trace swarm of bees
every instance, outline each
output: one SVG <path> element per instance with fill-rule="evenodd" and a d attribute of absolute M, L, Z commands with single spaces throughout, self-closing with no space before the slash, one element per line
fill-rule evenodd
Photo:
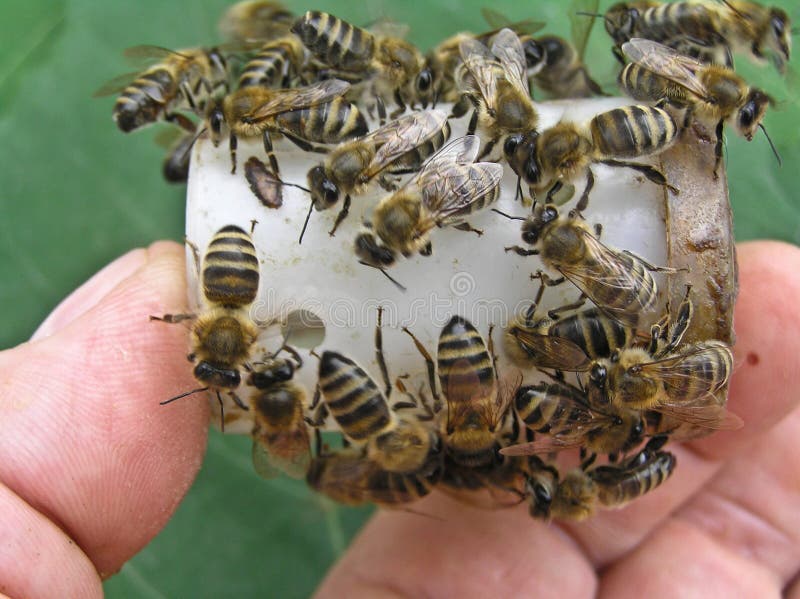
<path fill-rule="evenodd" d="M 631 169 L 673 196 L 681 193 L 660 169 L 639 159 L 660 155 L 689 130 L 714 141 L 716 167 L 707 177 L 718 178 L 725 122 L 750 141 L 774 101 L 766 92 L 749 86 L 732 68 L 739 53 L 785 72 L 791 51 L 791 25 L 784 11 L 738 0 L 619 3 L 599 14 L 596 1 L 578 2 L 581 40 L 539 34 L 545 23 L 512 20 L 484 9 L 490 31 L 453 34 L 425 54 L 406 40 L 402 26 L 384 21 L 362 27 L 318 10 L 296 16 L 274 1 L 246 1 L 233 5 L 220 20 L 226 42 L 215 47 L 177 50 L 137 47 L 126 54 L 158 59 L 147 70 L 110 81 L 97 94 L 121 92 L 112 110 L 115 123 L 125 133 L 162 121 L 178 132 L 162 167 L 169 182 L 187 179 L 193 143 L 205 137 L 215 146 L 228 139 L 231 177 L 239 176 L 238 139 L 258 139 L 265 153 L 244 162 L 244 176 L 267 212 L 282 209 L 281 189 L 290 185 L 308 195 L 308 213 L 297 243 L 301 243 L 311 214 L 339 206 L 328 233 L 333 236 L 346 220 L 352 202 L 376 184 L 386 192 L 353 237 L 353 260 L 386 273 L 400 257 L 431 256 L 437 228 L 451 227 L 482 235 L 466 219 L 496 203 L 504 171 L 515 174 L 521 216 L 520 244 L 505 248 L 508 264 L 536 254 L 546 270 L 530 274 L 539 283 L 529 308 L 501 330 L 480 331 L 464 314 L 454 314 L 440 330 L 434 352 L 409 328 L 401 329 L 418 355 L 424 384 L 415 389 L 404 374 L 392 381 L 383 351 L 380 307 L 374 343 L 381 383 L 342 348 L 325 348 L 303 357 L 287 337 L 269 352 L 258 343 L 263 326 L 249 314 L 266 274 L 251 232 L 229 223 L 219 229 L 203 252 L 193 247 L 202 296 L 197 312 L 151 317 L 167 323 L 190 323 L 190 359 L 199 387 L 163 401 L 208 392 L 218 401 L 223 428 L 232 409 L 247 412 L 252 422 L 253 462 L 259 475 L 304 477 L 312 488 L 341 503 L 402 507 L 437 489 L 469 503 L 493 507 L 526 504 L 535 519 L 585 519 L 600 509 L 619 507 L 663 484 L 676 469 L 676 458 L 664 445 L 742 426 L 740 418 L 726 409 L 727 388 L 733 367 L 732 347 L 721 339 L 683 340 L 695 314 L 695 290 L 688 284 L 676 310 L 665 306 L 657 272 L 680 285 L 683 270 L 654 265 L 632 252 L 600 241 L 602 228 L 585 220 L 598 165 Z M 585 121 L 541 126 L 534 94 L 560 99 L 606 95 L 582 60 L 593 18 L 602 19 L 621 63 L 619 89 L 639 103 L 607 110 Z M 303 151 L 322 154 L 302 185 L 283 180 L 273 138 L 287 140 Z M 549 288 L 570 283 L 581 292 L 578 300 L 544 312 L 541 300 Z M 317 367 L 313 392 L 294 380 L 297 370 Z M 466 135 L 451 138 L 451 122 L 467 119 Z M 571 210 L 559 193 L 582 185 Z M 323 441 L 321 430 L 339 432 L 341 449 Z M 509 360 L 501 365 L 494 350 L 495 335 Z"/>

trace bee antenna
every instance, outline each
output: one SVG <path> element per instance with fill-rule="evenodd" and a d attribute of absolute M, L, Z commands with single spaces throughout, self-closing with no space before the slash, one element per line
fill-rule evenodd
<path fill-rule="evenodd" d="M 359 261 L 360 264 L 373 268 L 377 269 L 395 285 L 400 291 L 405 292 L 407 291 L 407 288 L 401 284 L 395 279 L 390 275 L 388 274 L 384 268 L 378 267 L 363 261 Z"/>
<path fill-rule="evenodd" d="M 605 18 L 605 15 L 604 15 L 600 13 L 595 13 L 583 11 L 578 11 L 574 14 L 582 16 L 587 16 L 595 18 Z"/>
<path fill-rule="evenodd" d="M 313 201 L 311 201 L 309 207 L 304 223 L 299 239 L 298 243 L 301 244 L 308 224 L 310 219 L 314 204 Z"/>
<path fill-rule="evenodd" d="M 159 402 L 159 405 L 165 405 L 170 403 L 178 399 L 189 396 L 196 393 L 207 391 L 209 390 L 209 387 L 204 387 L 202 388 L 198 388 L 181 394 L 166 400 Z"/>
<path fill-rule="evenodd" d="M 759 123 L 759 127 L 764 133 L 767 139 L 780 167 L 782 167 L 782 160 L 780 155 L 763 124 Z"/>
<path fill-rule="evenodd" d="M 513 220 L 525 221 L 527 219 L 524 217 L 513 216 L 496 209 L 490 209 L 495 212 L 508 219 Z"/>

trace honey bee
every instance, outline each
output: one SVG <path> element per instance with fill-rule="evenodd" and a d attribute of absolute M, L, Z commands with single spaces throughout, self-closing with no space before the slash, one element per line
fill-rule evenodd
<path fill-rule="evenodd" d="M 348 214 L 352 195 L 363 193 L 371 181 L 378 178 L 384 188 L 391 188 L 391 184 L 383 178 L 385 173 L 406 173 L 419 170 L 425 160 L 442 147 L 450 133 L 446 112 L 438 110 L 416 112 L 402 116 L 357 139 L 339 145 L 328 154 L 322 164 L 314 167 L 308 172 L 307 179 L 311 194 L 312 207 L 319 211 L 328 209 L 335 205 L 344 193 L 344 203 L 329 234 L 333 235 L 338 227 Z"/>
<path fill-rule="evenodd" d="M 306 479 L 309 486 L 313 489 L 340 503 L 347 505 L 362 505 L 366 503 L 373 503 L 387 507 L 394 507 L 415 501 L 430 493 L 441 474 L 441 467 L 437 466 L 431 471 L 424 474 L 405 474 L 384 470 L 375 462 L 366 458 L 362 452 L 350 449 L 326 455 L 319 455 L 312 460 Z"/>
<path fill-rule="evenodd" d="M 574 44 L 558 36 L 546 35 L 534 38 L 525 34 L 508 19 L 499 13 L 489 9 L 483 9 L 482 14 L 489 24 L 498 28 L 509 27 L 519 35 L 525 55 L 528 68 L 528 77 L 532 79 L 534 89 L 543 91 L 552 98 L 560 99 L 567 98 L 585 98 L 604 94 L 599 84 L 592 79 L 583 60 L 585 50 L 592 24 L 584 25 L 578 22 L 577 15 L 570 15 Z M 489 47 L 488 40 L 477 38 Z M 528 29 L 525 33 L 534 33 Z"/>
<path fill-rule="evenodd" d="M 321 151 L 314 143 L 333 144 L 364 135 L 367 131 L 366 121 L 357 107 L 342 98 L 350 87 L 348 83 L 334 79 L 299 88 L 275 90 L 255 86 L 242 88 L 224 97 L 221 104 L 213 106 L 208 115 L 208 127 L 213 145 L 219 145 L 224 125 L 229 129 L 232 174 L 236 169 L 236 150 L 238 137 L 263 136 L 264 147 L 274 174 L 279 175 L 278 163 L 272 150 L 271 132 L 281 134 L 305 151 Z"/>
<path fill-rule="evenodd" d="M 439 443 L 435 430 L 412 415 L 399 416 L 392 408 L 384 395 L 370 376 L 350 359 L 336 352 L 327 351 L 322 354 L 319 367 L 319 386 L 323 400 L 345 436 L 350 440 L 366 444 L 366 459 L 371 460 L 384 472 L 410 474 L 431 471 L 439 451 Z"/>
<path fill-rule="evenodd" d="M 529 472 L 525 484 L 525 493 L 529 498 L 529 514 L 536 519 L 548 520 L 552 518 L 560 520 L 583 520 L 593 515 L 596 508 L 596 489 L 590 477 L 580 468 L 571 469 L 563 478 L 555 467 L 545 463 L 533 455 L 529 461 Z"/>
<path fill-rule="evenodd" d="M 617 454 L 626 452 L 640 443 L 644 439 L 645 421 L 639 412 L 625 408 L 593 409 L 590 405 L 585 393 L 574 387 L 563 382 L 543 383 L 521 387 L 514 398 L 514 409 L 527 428 L 544 436 L 533 441 L 501 448 L 500 453 L 506 456 L 542 455 L 567 449 L 580 448 L 595 454 L 605 454 L 615 459 Z"/>
<path fill-rule="evenodd" d="M 675 106 L 688 108 L 686 118 L 694 117 L 704 124 L 716 125 L 715 169 L 713 174 L 716 178 L 722 155 L 722 135 L 723 125 L 727 120 L 738 133 L 750 141 L 758 127 L 764 132 L 779 162 L 780 158 L 762 123 L 767 108 L 775 102 L 762 90 L 749 87 L 739 75 L 724 66 L 704 64 L 691 58 L 684 56 L 661 44 L 643 39 L 635 38 L 623 45 L 623 51 L 633 62 L 625 67 L 620 75 L 620 83 L 625 93 L 638 100 L 665 101 Z"/>
<path fill-rule="evenodd" d="M 764 62 L 766 53 L 770 53 L 777 69 L 783 73 L 790 57 L 791 47 L 791 22 L 786 12 L 776 7 L 767 7 L 753 2 L 734 0 L 720 0 L 719 4 L 688 2 L 663 3 L 650 1 L 615 4 L 603 15 L 607 30 L 616 43 L 616 55 L 621 58 L 619 50 L 624 43 L 636 38 L 644 38 L 676 49 L 689 43 L 698 48 L 713 50 L 712 54 L 703 54 L 705 58 L 725 59 L 720 64 L 733 67 L 732 52 L 745 53 L 756 62 Z"/>
<path fill-rule="evenodd" d="M 221 18 L 219 24 L 219 30 L 223 37 L 234 42 L 243 42 L 264 41 L 274 39 L 287 33 L 296 17 L 279 2 L 259 0 L 244 0 L 234 4 L 227 9 Z"/>
<path fill-rule="evenodd" d="M 191 149 L 196 139 L 196 134 L 187 132 L 174 128 L 169 128 L 170 138 L 174 132 L 181 132 L 175 137 L 166 154 L 162 164 L 162 173 L 165 180 L 171 183 L 185 183 L 188 178 L 190 163 Z"/>
<path fill-rule="evenodd" d="M 231 396 L 242 409 L 249 409 L 233 392 L 241 383 L 240 369 L 247 364 L 260 331 L 248 313 L 248 309 L 257 296 L 259 281 L 259 264 L 255 248 L 250 235 L 235 225 L 228 225 L 221 228 L 211 239 L 203 260 L 202 273 L 202 287 L 206 309 L 200 315 L 186 314 L 168 314 L 161 317 L 150 316 L 152 320 L 174 323 L 189 319 L 194 320 L 190 337 L 191 352 L 187 358 L 195 364 L 194 377 L 205 386 L 162 402 L 162 405 L 193 393 L 214 390 L 222 410 L 221 390 L 231 392 Z"/>
<path fill-rule="evenodd" d="M 355 253 L 363 263 L 379 268 L 391 266 L 396 260 L 398 253 L 406 257 L 418 252 L 422 255 L 430 255 L 432 250 L 428 235 L 434 227 L 454 226 L 463 230 L 474 230 L 463 221 L 465 217 L 493 203 L 499 196 L 502 166 L 494 163 L 474 163 L 481 143 L 475 135 L 453 140 L 428 159 L 417 174 L 395 193 L 383 198 L 373 210 L 371 222 L 365 221 L 365 230 L 356 237 Z"/>
<path fill-rule="evenodd" d="M 547 203 L 567 183 L 572 184 L 578 177 L 585 176 L 586 184 L 576 207 L 581 212 L 588 204 L 589 194 L 594 185 L 594 176 L 591 166 L 596 163 L 633 169 L 657 184 L 664 186 L 673 193 L 677 193 L 676 189 L 668 184 L 663 173 L 653 166 L 619 159 L 643 157 L 658 154 L 672 145 L 677 138 L 678 128 L 669 113 L 660 108 L 648 106 L 626 106 L 598 114 L 583 126 L 563 121 L 541 132 L 534 131 L 512 135 L 505 140 L 504 151 L 509 164 L 517 175 L 529 185 L 533 195 L 547 188 Z"/>
<path fill-rule="evenodd" d="M 291 31 L 297 35 L 316 60 L 331 70 L 327 75 L 355 81 L 369 80 L 374 95 L 385 101 L 393 99 L 398 107 L 393 117 L 405 111 L 407 105 L 413 105 L 419 87 L 424 92 L 430 84 L 430 73 L 426 71 L 423 56 L 416 47 L 400 38 L 392 36 L 375 35 L 328 13 L 317 11 L 308 11 L 292 25 Z"/>
<path fill-rule="evenodd" d="M 489 24 L 497 27 L 490 31 L 479 34 L 464 32 L 456 34 L 442 41 L 426 55 L 426 64 L 431 75 L 432 81 L 425 93 L 419 92 L 420 99 L 424 107 L 428 101 L 435 103 L 440 100 L 447 102 L 460 103 L 461 94 L 457 87 L 455 74 L 462 64 L 460 49 L 461 42 L 468 39 L 473 39 L 490 48 L 495 35 L 503 28 L 509 28 L 518 35 L 525 55 L 528 77 L 532 76 L 544 67 L 545 53 L 541 44 L 530 36 L 543 27 L 544 23 L 528 20 L 513 22 L 491 9 L 483 8 L 481 12 Z M 467 107 L 460 105 L 453 111 L 454 116 L 459 117 L 466 113 Z"/>
<path fill-rule="evenodd" d="M 290 360 L 272 357 L 259 364 L 255 364 L 247 382 L 256 388 L 257 392 L 250 401 L 254 413 L 253 444 L 253 461 L 256 472 L 264 478 L 272 478 L 282 472 L 294 478 L 303 478 L 308 470 L 311 458 L 309 433 L 304 414 L 305 393 L 302 387 L 292 382 L 296 365 Z"/>
<path fill-rule="evenodd" d="M 495 465 L 498 459 L 498 431 L 507 413 L 516 385 L 500 385 L 492 353 L 481 335 L 469 321 L 459 316 L 453 316 L 441 331 L 438 344 L 436 365 L 422 344 L 407 328 L 403 329 L 412 339 L 426 362 L 430 385 L 435 405 L 439 404 L 440 396 L 432 373 L 438 372 L 438 382 L 446 404 L 446 416 L 443 420 L 441 435 L 446 453 L 455 464 L 469 468 L 479 468 Z"/>
<path fill-rule="evenodd" d="M 305 50 L 303 45 L 295 35 L 286 35 L 276 39 L 268 41 L 262 45 L 255 55 L 244 66 L 238 82 L 239 88 L 258 86 L 269 88 L 283 88 L 290 87 L 290 83 L 293 78 L 298 77 L 305 57 Z"/>
<path fill-rule="evenodd" d="M 522 225 L 522 240 L 535 248 L 527 250 L 518 246 L 508 247 L 505 251 L 514 251 L 520 255 L 539 255 L 545 266 L 558 271 L 577 286 L 597 307 L 604 314 L 626 327 L 635 328 L 643 316 L 655 309 L 658 297 L 656 282 L 651 272 L 675 273 L 674 269 L 651 265 L 632 253 L 613 249 L 604 245 L 592 234 L 588 225 L 580 219 L 574 211 L 565 216 L 560 216 L 555 206 L 538 204 L 534 207 L 533 214 Z M 560 279 L 551 283 L 556 284 L 564 280 Z"/>
<path fill-rule="evenodd" d="M 526 497 L 523 486 L 525 479 L 525 460 L 521 458 L 505 457 L 500 464 L 482 468 L 468 467 L 458 464 L 446 455 L 441 477 L 438 482 L 436 488 L 462 503 L 475 507 L 487 509 L 501 509 L 519 505 Z"/>
<path fill-rule="evenodd" d="M 478 129 L 488 141 L 482 155 L 489 155 L 496 143 L 507 136 L 535 131 L 538 123 L 538 116 L 531 99 L 526 81 L 526 61 L 522 45 L 516 33 L 506 28 L 497 33 L 493 39 L 491 50 L 475 39 L 462 40 L 459 47 L 464 67 L 457 83 L 460 90 L 472 99 L 475 106 L 468 128 L 468 134 L 473 134 Z"/>
<path fill-rule="evenodd" d="M 94 96 L 99 97 L 121 92 L 114 105 L 112 115 L 119 129 L 126 133 L 159 121 L 171 122 L 194 134 L 195 123 L 177 111 L 189 109 L 196 114 L 201 115 L 210 98 L 221 89 L 228 90 L 228 73 L 226 60 L 217 49 L 204 49 L 194 48 L 175 51 L 153 46 L 136 46 L 125 50 L 125 56 L 134 59 L 145 58 L 159 61 L 142 72 L 122 75 L 110 81 L 95 92 Z"/>

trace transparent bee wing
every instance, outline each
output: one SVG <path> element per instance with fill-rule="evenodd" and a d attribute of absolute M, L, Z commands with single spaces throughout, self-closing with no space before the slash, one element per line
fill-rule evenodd
<path fill-rule="evenodd" d="M 350 89 L 350 84 L 344 81 L 336 79 L 329 79 L 305 87 L 292 89 L 276 90 L 270 100 L 255 109 L 246 116 L 253 120 L 260 120 L 278 114 L 312 106 L 327 102 L 345 94 Z"/>
<path fill-rule="evenodd" d="M 371 179 L 393 162 L 406 153 L 423 144 L 437 134 L 446 125 L 448 115 L 442 110 L 427 110 L 412 113 L 401 117 L 368 134 L 364 139 L 380 146 L 372 160 L 365 171 L 365 177 Z"/>
<path fill-rule="evenodd" d="M 106 82 L 92 94 L 93 98 L 104 97 L 121 92 L 133 82 L 140 75 L 141 71 L 136 71 L 119 75 Z"/>
<path fill-rule="evenodd" d="M 472 76 L 487 109 L 494 111 L 496 100 L 496 79 L 498 71 L 503 67 L 486 46 L 472 37 L 461 41 L 459 49 L 463 64 Z"/>
<path fill-rule="evenodd" d="M 186 59 L 192 58 L 187 54 L 164 47 L 152 45 L 138 45 L 127 48 L 123 51 L 123 55 L 126 60 L 137 63 L 144 61 L 149 61 L 162 60 L 169 57 L 178 57 Z"/>
<path fill-rule="evenodd" d="M 687 88 L 693 93 L 702 98 L 706 98 L 708 94 L 706 88 L 697 77 L 697 73 L 705 68 L 704 64 L 692 58 L 685 56 L 662 44 L 649 40 L 638 38 L 634 38 L 622 45 L 622 50 L 629 59 L 661 76 Z"/>
<path fill-rule="evenodd" d="M 590 35 L 595 22 L 595 18 L 587 18 L 578 13 L 598 13 L 599 9 L 599 0 L 572 0 L 568 9 L 568 13 L 570 17 L 571 38 L 580 59 L 583 60 Z"/>
<path fill-rule="evenodd" d="M 523 48 L 521 43 L 517 34 L 510 29 L 504 28 L 494 37 L 491 48 L 491 52 L 499 59 L 506 78 L 513 86 L 522 91 L 523 95 L 527 96 L 529 94 L 526 82 L 527 65 Z"/>
<path fill-rule="evenodd" d="M 258 474 L 264 478 L 273 478 L 281 473 L 297 479 L 304 478 L 308 470 L 311 461 L 310 442 L 308 432 L 304 421 L 301 426 L 276 435 L 270 442 L 262 437 L 254 439 L 252 452 L 254 468 Z"/>
<path fill-rule="evenodd" d="M 422 226 L 428 230 L 436 225 L 441 226 L 457 220 L 472 211 L 474 205 L 484 201 L 487 194 L 499 185 L 503 172 L 502 166 L 495 163 L 475 163 L 473 164 L 427 169 L 419 181 L 423 196 L 422 203 L 427 213 Z"/>
<path fill-rule="evenodd" d="M 574 372 L 587 371 L 591 363 L 588 357 L 578 345 L 568 339 L 551 335 L 545 335 L 520 326 L 516 326 L 509 329 L 509 334 L 515 337 L 521 348 L 525 350 L 532 364 L 539 368 L 551 369 Z"/>
<path fill-rule="evenodd" d="M 544 28 L 547 25 L 543 22 L 528 19 L 517 21 L 512 21 L 505 15 L 499 11 L 484 6 L 481 10 L 481 14 L 487 24 L 496 30 L 487 35 L 491 35 L 503 28 L 508 28 L 520 35 L 525 34 L 532 34 Z"/>

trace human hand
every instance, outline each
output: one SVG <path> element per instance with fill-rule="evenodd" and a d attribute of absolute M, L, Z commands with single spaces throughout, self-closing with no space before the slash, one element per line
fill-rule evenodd
<path fill-rule="evenodd" d="M 680 464 L 670 482 L 622 510 L 607 512 L 582 525 L 547 525 L 531 520 L 524 508 L 487 512 L 464 506 L 436 494 L 413 507 L 442 519 L 382 510 L 368 525 L 319 590 L 320 597 L 557 595 L 563 598 L 601 595 L 701 593 L 714 596 L 776 596 L 795 576 L 800 563 L 800 457 L 793 450 L 800 427 L 797 357 L 800 353 L 800 318 L 792 305 L 800 293 L 800 250 L 780 243 L 753 243 L 740 246 L 741 293 L 736 314 L 738 371 L 734 375 L 729 406 L 746 421 L 743 429 L 674 448 Z M 101 579 L 117 570 L 163 528 L 200 468 L 205 446 L 209 405 L 204 401 L 181 401 L 167 411 L 157 402 L 196 386 L 186 360 L 186 333 L 183 327 L 148 326 L 147 315 L 175 311 L 185 304 L 184 252 L 177 244 L 159 243 L 120 258 L 69 297 L 42 325 L 32 341 L 0 354 L 0 529 L 5 537 L 0 557 L 0 591 L 15 597 L 102 597 Z"/>

